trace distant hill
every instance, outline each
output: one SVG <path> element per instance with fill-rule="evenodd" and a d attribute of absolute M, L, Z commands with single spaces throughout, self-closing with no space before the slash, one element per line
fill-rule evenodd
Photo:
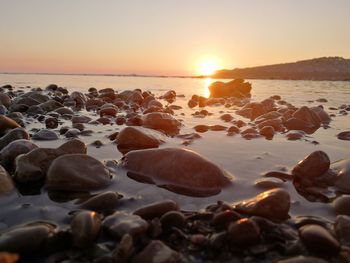
<path fill-rule="evenodd" d="M 276 79 L 299 80 L 343 80 L 350 81 L 350 59 L 345 59 L 341 57 L 321 57 L 321 58 L 299 61 L 292 63 L 287 63 L 245 68 L 238 68 L 231 70 L 226 70 L 226 69 L 217 71 L 212 77 L 215 78 L 226 78 L 233 79 L 237 78 L 252 79 Z"/>

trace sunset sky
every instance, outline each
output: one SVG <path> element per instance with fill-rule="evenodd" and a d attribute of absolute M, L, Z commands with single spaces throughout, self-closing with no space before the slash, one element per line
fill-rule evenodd
<path fill-rule="evenodd" d="M 203 67 L 233 68 L 293 61 L 324 56 L 342 56 L 350 59 L 350 0 L 210 0 L 129 0 L 125 1 L 105 0 L 0 0 L 0 72 L 113 73 L 126 73 L 180 75 L 201 74 Z"/>

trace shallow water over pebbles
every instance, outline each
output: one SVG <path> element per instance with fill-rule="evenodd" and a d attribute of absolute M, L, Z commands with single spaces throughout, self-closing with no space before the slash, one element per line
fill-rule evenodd
<path fill-rule="evenodd" d="M 220 194 L 206 198 L 182 196 L 156 186 L 137 182 L 127 177 L 125 171 L 109 163 L 116 174 L 112 184 L 105 189 L 120 192 L 124 197 L 120 202 L 120 210 L 132 211 L 145 204 L 164 199 L 171 199 L 178 202 L 182 210 L 195 210 L 203 207 L 218 200 L 233 202 L 252 197 L 265 190 L 254 186 L 254 181 L 262 177 L 265 172 L 272 171 L 290 171 L 298 161 L 314 151 L 321 150 L 328 154 L 332 162 L 350 157 L 350 141 L 339 140 L 336 135 L 342 131 L 350 129 L 350 115 L 340 115 L 338 110 L 331 110 L 330 107 L 337 108 L 343 104 L 349 104 L 350 98 L 350 82 L 279 81 L 275 80 L 252 80 L 252 101 L 260 101 L 273 95 L 280 95 L 282 99 L 296 106 L 313 106 L 322 105 L 329 114 L 335 113 L 328 129 L 320 128 L 314 134 L 308 135 L 307 140 L 288 141 L 284 134 L 276 133 L 272 141 L 261 138 L 246 140 L 239 135 L 229 136 L 223 131 L 210 131 L 201 134 L 202 138 L 195 140 L 187 146 L 182 145 L 184 139 L 174 138 L 167 138 L 167 142 L 159 147 L 183 147 L 197 152 L 231 173 L 235 176 L 235 180 L 231 187 L 224 189 Z M 16 87 L 46 87 L 50 82 L 68 88 L 69 92 L 76 91 L 87 92 L 89 87 L 102 88 L 112 88 L 119 91 L 138 88 L 150 91 L 159 97 L 171 88 L 184 97 L 178 97 L 174 103 L 183 108 L 175 111 L 175 118 L 183 120 L 182 134 L 194 132 L 193 127 L 199 124 L 231 126 L 220 119 L 223 113 L 230 113 L 235 119 L 249 120 L 234 114 L 236 108 L 226 108 L 222 105 L 204 108 L 213 114 L 204 118 L 197 118 L 191 115 L 200 109 L 196 107 L 192 109 L 188 108 L 187 103 L 193 94 L 208 95 L 207 87 L 210 80 L 196 79 L 164 78 L 142 78 L 98 76 L 20 75 L 0 75 L 0 85 L 10 84 Z M 60 202 L 62 198 L 49 196 L 43 189 L 42 194 L 25 196 L 15 195 L 0 199 L 0 230 L 6 227 L 34 220 L 50 220 L 62 223 L 67 223 L 67 214 L 76 208 L 77 199 L 66 202 Z M 96 125 L 85 124 L 86 128 L 95 131 L 91 136 L 79 136 L 88 146 L 88 154 L 102 161 L 119 160 L 122 156 L 115 145 L 106 137 L 112 133 L 120 130 L 125 126 L 111 125 Z M 323 216 L 329 219 L 333 219 L 335 215 L 330 204 L 310 202 L 298 194 L 292 183 L 287 182 L 282 185 L 290 194 L 292 202 L 290 211 L 290 215 L 314 215 Z M 33 141 L 41 147 L 58 147 L 67 140 L 61 135 L 58 141 Z M 28 131 L 32 129 L 43 125 L 36 121 L 25 126 Z M 81 114 L 89 116 L 93 119 L 97 119 L 100 115 L 82 110 Z M 103 141 L 104 146 L 97 148 L 90 144 L 97 140 Z M 325 98 L 329 102 L 316 102 L 321 98 Z M 159 100 L 165 105 L 165 100 Z M 316 140 L 319 144 L 311 143 Z M 67 120 L 67 125 L 72 124 Z"/>

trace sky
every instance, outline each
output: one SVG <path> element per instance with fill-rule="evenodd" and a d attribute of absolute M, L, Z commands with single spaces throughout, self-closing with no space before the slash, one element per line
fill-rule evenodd
<path fill-rule="evenodd" d="M 341 56 L 350 59 L 350 0 L 163 0 L 0 0 L 0 72 L 19 72 L 125 74 L 194 75 L 201 73 L 201 66 L 210 63 L 219 68 L 234 68 L 288 62 L 324 56 Z"/>

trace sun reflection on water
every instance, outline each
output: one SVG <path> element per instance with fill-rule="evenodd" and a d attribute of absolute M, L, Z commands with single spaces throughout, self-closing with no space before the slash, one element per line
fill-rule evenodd
<path fill-rule="evenodd" d="M 209 88 L 210 85 L 213 81 L 213 79 L 209 78 L 205 78 L 204 81 L 204 89 L 203 96 L 207 98 L 210 97 L 210 93 Z"/>

